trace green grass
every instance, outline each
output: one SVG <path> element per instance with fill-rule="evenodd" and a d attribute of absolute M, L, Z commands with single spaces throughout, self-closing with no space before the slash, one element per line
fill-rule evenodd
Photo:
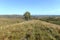
<path fill-rule="evenodd" d="M 48 22 L 55 24 L 60 25 L 60 18 L 55 18 L 57 17 L 53 18 L 54 17 L 50 18 L 49 17 L 47 18 L 41 18 L 40 20 Z"/>

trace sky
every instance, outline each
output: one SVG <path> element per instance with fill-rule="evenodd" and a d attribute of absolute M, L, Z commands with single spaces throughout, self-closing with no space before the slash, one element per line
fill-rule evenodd
<path fill-rule="evenodd" d="M 30 15 L 60 15 L 60 0 L 0 0 L 0 15 L 22 15 L 27 11 L 28 11 L 32 14 Z"/>

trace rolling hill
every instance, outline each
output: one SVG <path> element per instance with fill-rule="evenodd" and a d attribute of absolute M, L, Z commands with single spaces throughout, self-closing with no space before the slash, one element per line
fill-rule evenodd
<path fill-rule="evenodd" d="M 38 20 L 29 20 L 31 21 L 26 21 L 22 22 L 9 25 L 3 26 L 0 27 L 0 40 L 60 40 L 60 25 L 53 24 L 42 21 Z"/>

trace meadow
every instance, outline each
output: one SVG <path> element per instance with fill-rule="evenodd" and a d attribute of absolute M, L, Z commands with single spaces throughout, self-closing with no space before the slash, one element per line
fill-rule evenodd
<path fill-rule="evenodd" d="M 60 40 L 60 25 L 55 24 L 48 22 L 44 22 L 46 21 L 32 19 L 32 20 L 27 21 L 23 19 L 19 18 L 0 18 L 0 40 Z"/>

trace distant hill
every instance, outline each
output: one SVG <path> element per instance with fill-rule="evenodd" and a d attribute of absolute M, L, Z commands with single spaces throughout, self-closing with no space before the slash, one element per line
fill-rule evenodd
<path fill-rule="evenodd" d="M 60 15 L 30 15 L 33 17 L 39 18 L 40 17 L 60 17 Z M 17 18 L 18 17 L 22 18 L 24 16 L 22 15 L 0 15 L 0 17 L 4 17 L 11 18 L 15 18 L 16 17 Z"/>
<path fill-rule="evenodd" d="M 23 16 L 21 15 L 0 15 L 0 18 L 23 18 Z"/>
<path fill-rule="evenodd" d="M 37 20 L 29 20 L 31 21 L 27 21 L 23 22 L 10 25 L 0 27 L 0 40 L 28 40 L 26 39 L 31 40 L 60 40 L 60 25 L 57 25 L 49 23 L 43 21 Z"/>

